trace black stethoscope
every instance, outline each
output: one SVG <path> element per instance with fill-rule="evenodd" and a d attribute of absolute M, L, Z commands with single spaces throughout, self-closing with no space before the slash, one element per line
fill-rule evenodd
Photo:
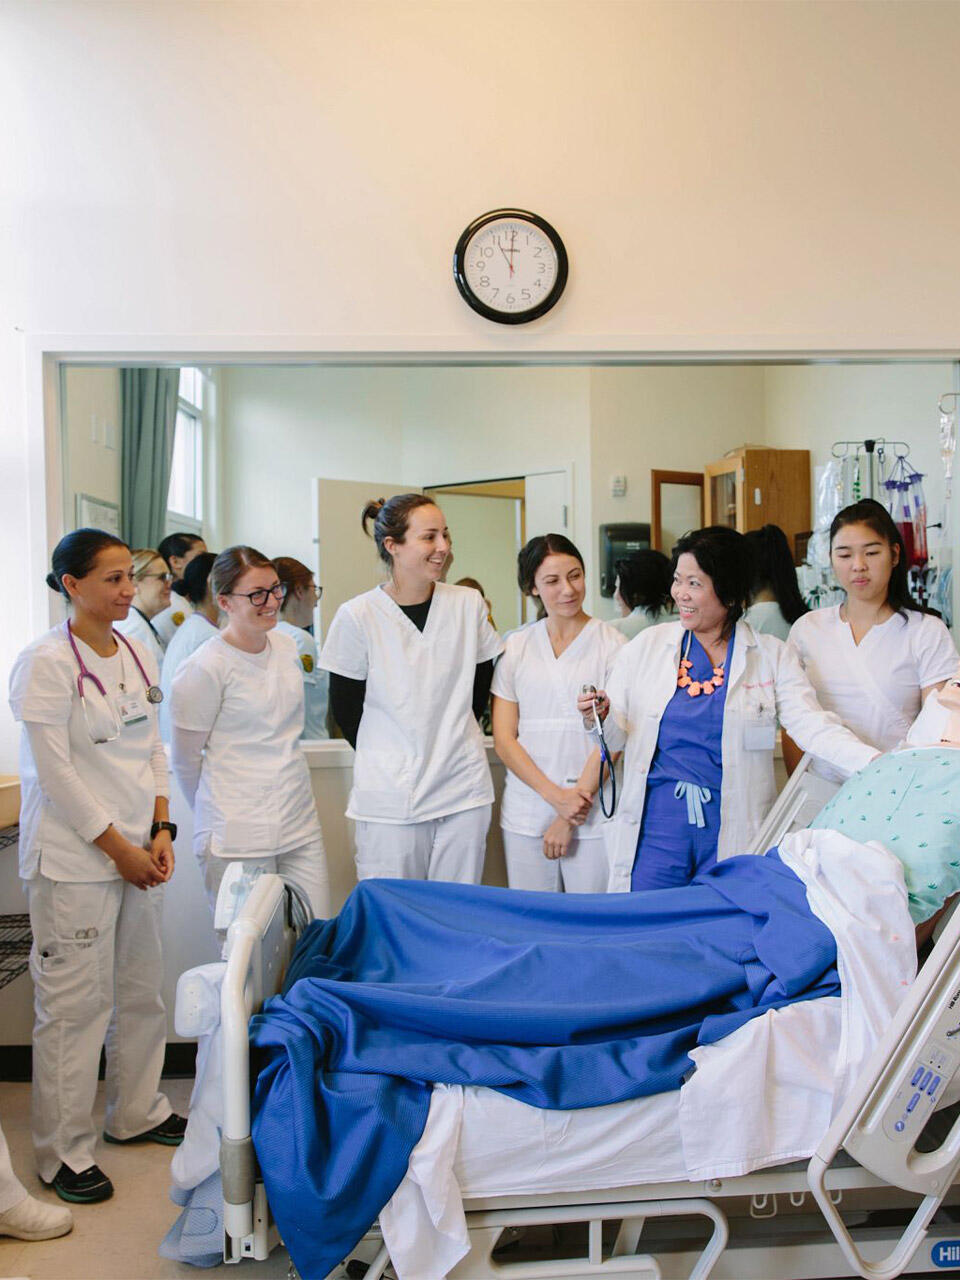
<path fill-rule="evenodd" d="M 120 736 L 121 729 L 120 721 L 107 696 L 106 689 L 98 677 L 86 667 L 75 641 L 69 619 L 64 624 L 66 634 L 78 666 L 77 687 L 86 726 L 92 741 L 97 744 L 113 741 Z M 90 725 L 84 690 L 84 681 L 90 679 L 113 713 L 115 732 L 109 737 L 101 737 L 96 735 Z M 145 670 L 133 647 L 125 636 L 114 629 L 112 633 L 118 643 L 118 649 L 121 642 L 130 653 L 143 681 L 148 702 L 155 705 L 163 701 L 163 693 L 159 687 L 151 683 Z M 121 690 L 125 686 L 121 682 Z"/>
<path fill-rule="evenodd" d="M 596 733 L 601 757 L 600 764 L 598 791 L 601 808 L 605 818 L 611 819 L 615 811 L 617 796 L 615 771 L 613 761 L 605 739 L 603 724 L 598 713 L 595 701 L 592 708 L 593 725 L 588 725 L 586 717 L 583 724 L 588 731 Z M 595 685 L 585 684 L 581 686 L 581 694 L 597 694 Z M 605 793 L 604 782 L 604 769 L 606 765 L 610 786 L 610 796 L 608 801 Z"/>

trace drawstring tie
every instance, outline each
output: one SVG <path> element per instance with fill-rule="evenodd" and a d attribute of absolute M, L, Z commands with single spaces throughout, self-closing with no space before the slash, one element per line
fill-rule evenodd
<path fill-rule="evenodd" d="M 690 782 L 677 782 L 674 793 L 676 799 L 686 799 L 688 825 L 703 829 L 706 825 L 703 808 L 703 803 L 709 803 L 713 796 L 709 789 Z"/>

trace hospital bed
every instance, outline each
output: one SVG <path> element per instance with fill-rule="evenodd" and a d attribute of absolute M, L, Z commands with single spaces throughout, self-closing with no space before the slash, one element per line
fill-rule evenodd
<path fill-rule="evenodd" d="M 471 1249 L 449 1273 L 451 1280 L 548 1280 L 620 1275 L 639 1280 L 714 1277 L 718 1280 L 759 1280 L 856 1275 L 882 1280 L 902 1274 L 960 1269 L 960 1184 L 953 1184 L 960 1162 L 960 1118 L 939 1139 L 930 1140 L 938 1119 L 933 1110 L 960 1067 L 960 912 L 954 915 L 810 1161 L 691 1183 L 675 1176 L 615 1188 L 555 1190 L 547 1194 L 463 1194 Z M 224 1111 L 221 1162 L 224 1202 L 224 1259 L 265 1259 L 278 1240 L 258 1171 L 250 1133 L 248 1018 L 279 988 L 296 940 L 281 879 L 264 874 L 229 929 L 226 968 L 221 994 Z M 760 849 L 777 843 L 785 832 L 805 823 L 810 804 L 822 805 L 817 783 L 805 768 L 788 784 L 758 841 Z M 508 1245 L 522 1228 L 528 1238 L 549 1225 L 571 1244 L 548 1259 L 522 1261 Z M 353 1254 L 369 1263 L 366 1280 L 391 1274 L 388 1252 L 375 1227 Z M 638 1110 L 659 1100 L 650 1097 L 633 1103 Z"/>

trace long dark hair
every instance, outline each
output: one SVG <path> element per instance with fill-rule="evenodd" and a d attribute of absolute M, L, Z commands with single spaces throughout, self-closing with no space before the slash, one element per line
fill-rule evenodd
<path fill-rule="evenodd" d="M 729 635 L 745 611 L 750 592 L 750 572 L 742 534 L 726 526 L 711 526 L 682 535 L 674 548 L 672 566 L 674 573 L 681 555 L 691 554 L 704 574 L 711 579 L 714 592 L 727 613 L 727 621 L 722 632 L 725 636 Z"/>
<path fill-rule="evenodd" d="M 198 607 L 206 597 L 210 574 L 217 557 L 211 551 L 197 554 L 184 569 L 183 577 L 173 584 L 173 590 Z"/>
<path fill-rule="evenodd" d="M 530 538 L 518 554 L 518 569 L 517 578 L 519 587 L 524 595 L 531 596 L 534 588 L 536 573 L 549 554 L 564 554 L 575 558 L 584 569 L 583 557 L 576 546 L 562 534 L 551 533 Z"/>
<path fill-rule="evenodd" d="M 785 620 L 791 625 L 809 611 L 800 591 L 795 567 L 787 538 L 782 529 L 774 524 L 766 524 L 761 529 L 747 532 L 744 537 L 750 559 L 751 571 L 751 598 L 755 598 L 764 589 L 771 590 Z"/>
<path fill-rule="evenodd" d="M 867 526 L 889 545 L 899 549 L 899 558 L 892 570 L 887 593 L 887 603 L 903 617 L 907 611 L 926 612 L 909 594 L 907 553 L 901 532 L 885 507 L 874 499 L 864 498 L 840 511 L 833 519 L 830 529 L 830 548 L 832 553 L 834 540 L 840 529 L 849 525 L 862 524 Z"/>
<path fill-rule="evenodd" d="M 126 548 L 127 544 L 121 539 L 103 530 L 84 526 L 67 534 L 57 543 L 52 556 L 52 571 L 46 575 L 46 584 L 69 600 L 69 594 L 63 584 L 64 574 L 83 579 L 92 569 L 101 551 L 114 546 Z"/>
<path fill-rule="evenodd" d="M 436 502 L 428 495 L 417 493 L 395 495 L 388 499 L 375 499 L 366 503 L 361 514 L 361 523 L 365 533 L 374 539 L 380 559 L 390 568 L 393 563 L 393 558 L 385 546 L 385 540 L 389 537 L 399 544 L 404 542 L 408 527 L 410 514 L 417 508 L 428 505 L 437 506 Z M 368 526 L 371 522 L 373 526 L 372 531 Z"/>
<path fill-rule="evenodd" d="M 641 607 L 651 614 L 664 609 L 670 604 L 670 591 L 672 572 L 670 560 L 663 552 L 652 549 L 643 549 L 615 562 L 615 569 L 619 584 L 619 593 L 624 602 L 631 610 Z"/>
<path fill-rule="evenodd" d="M 159 554 L 168 564 L 168 568 L 171 567 L 170 560 L 172 556 L 182 557 L 188 553 L 195 544 L 205 541 L 199 534 L 176 532 L 166 536 L 158 543 L 157 550 Z"/>

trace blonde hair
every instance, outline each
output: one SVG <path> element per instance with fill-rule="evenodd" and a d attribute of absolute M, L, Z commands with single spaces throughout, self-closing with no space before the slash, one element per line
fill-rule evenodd
<path fill-rule="evenodd" d="M 168 571 L 166 562 L 157 550 L 149 548 L 134 549 L 131 554 L 133 562 L 134 580 L 139 582 L 148 571 L 152 563 L 158 559 L 163 563 L 164 573 Z"/>

